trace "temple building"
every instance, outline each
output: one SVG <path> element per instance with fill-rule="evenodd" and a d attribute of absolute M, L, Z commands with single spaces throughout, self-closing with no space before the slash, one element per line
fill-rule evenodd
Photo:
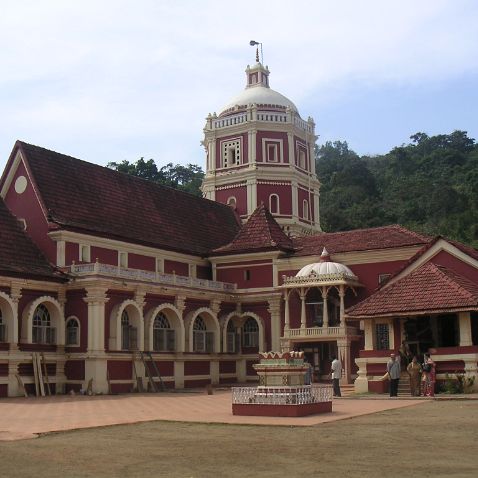
<path fill-rule="evenodd" d="M 323 233 L 320 226 L 319 183 L 314 167 L 315 124 L 311 117 L 304 121 L 294 103 L 269 87 L 269 69 L 258 60 L 246 69 L 246 88 L 216 113 L 207 115 L 203 143 L 206 153 L 206 171 L 201 198 L 17 140 L 0 181 L 0 397 L 22 395 L 21 382 L 30 394 L 35 392 L 33 354 L 42 352 L 52 391 L 85 390 L 90 383 L 94 393 L 129 392 L 146 382 L 150 367 L 140 356 L 149 351 L 166 387 L 175 388 L 257 381 L 254 369 L 259 352 L 301 350 L 315 369 L 315 379 L 328 379 L 332 355 L 342 357 L 344 382 L 354 383 L 357 391 L 385 392 L 383 377 L 388 356 L 404 342 L 416 355 L 429 351 L 437 364 L 438 381 L 457 372 L 476 377 L 478 360 L 478 250 L 441 237 L 428 237 L 395 225 L 342 232 Z"/>

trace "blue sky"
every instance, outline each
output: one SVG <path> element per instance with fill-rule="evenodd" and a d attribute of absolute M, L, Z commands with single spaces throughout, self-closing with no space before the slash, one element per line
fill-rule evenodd
<path fill-rule="evenodd" d="M 265 64 L 269 65 L 271 87 L 290 98 L 298 107 L 303 118 L 314 117 L 319 144 L 328 140 L 347 140 L 351 148 L 362 154 L 384 153 L 397 144 L 407 143 L 410 135 L 420 130 L 434 135 L 462 129 L 478 139 L 478 2 L 471 0 L 352 0 L 268 1 L 240 3 L 231 1 L 91 0 L 1 0 L 0 7 L 0 167 L 2 171 L 16 138 L 99 164 L 127 159 L 135 162 L 139 157 L 154 158 L 160 166 L 166 162 L 204 164 L 204 155 L 200 143 L 206 115 L 217 110 L 245 87 L 245 65 L 254 62 L 254 49 L 248 45 L 251 39 L 263 42 Z"/>

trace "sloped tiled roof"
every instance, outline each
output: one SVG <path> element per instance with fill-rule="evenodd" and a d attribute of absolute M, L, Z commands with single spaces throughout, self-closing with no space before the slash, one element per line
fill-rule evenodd
<path fill-rule="evenodd" d="M 419 245 L 429 242 L 430 238 L 416 233 L 398 225 L 392 225 L 373 228 L 330 233 L 320 233 L 309 236 L 298 237 L 293 239 L 294 246 L 296 250 L 295 256 L 319 255 L 324 247 L 332 254 L 356 251 L 360 251 Z"/>
<path fill-rule="evenodd" d="M 56 271 L 37 247 L 25 233 L 15 217 L 10 212 L 1 198 L 0 200 L 0 275 L 28 277 L 40 279 L 59 281 L 66 280 L 66 276 Z"/>
<path fill-rule="evenodd" d="M 272 250 L 293 251 L 293 245 L 292 240 L 286 235 L 265 206 L 262 203 L 254 212 L 238 233 L 230 243 L 213 251 L 214 255 L 219 255 L 233 253 L 255 252 L 267 250 Z"/>
<path fill-rule="evenodd" d="M 229 206 L 205 199 L 126 174 L 22 142 L 15 143 L 24 154 L 51 221 L 63 228 L 160 248 L 193 254 L 202 255 L 231 241 L 240 227 L 235 215 Z"/>
<path fill-rule="evenodd" d="M 447 268 L 428 262 L 416 269 L 406 276 L 389 286 L 385 286 L 358 304 L 346 310 L 348 316 L 362 318 L 396 314 L 425 312 L 442 311 L 465 308 L 478 308 L 478 285 L 466 278 Z"/>

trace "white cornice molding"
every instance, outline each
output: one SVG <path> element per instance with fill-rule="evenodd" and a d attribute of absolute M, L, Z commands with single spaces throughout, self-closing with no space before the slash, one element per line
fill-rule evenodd
<path fill-rule="evenodd" d="M 87 234 L 64 230 L 49 232 L 48 235 L 53 241 L 63 241 L 82 244 L 125 252 L 170 260 L 180 261 L 190 263 L 197 265 L 209 265 L 208 261 L 198 258 L 198 256 L 190 255 L 142 245 L 111 239 L 101 237 Z M 90 258 L 93 260 L 96 258 Z"/>
<path fill-rule="evenodd" d="M 210 262 L 216 266 L 218 263 L 225 264 L 233 262 L 244 262 L 246 267 L 248 261 L 253 261 L 262 260 L 266 258 L 270 258 L 271 260 L 270 265 L 272 265 L 272 260 L 278 257 L 283 252 L 279 251 L 269 251 L 267 252 L 241 253 L 239 254 L 229 254 L 226 256 L 210 256 L 209 258 Z"/>

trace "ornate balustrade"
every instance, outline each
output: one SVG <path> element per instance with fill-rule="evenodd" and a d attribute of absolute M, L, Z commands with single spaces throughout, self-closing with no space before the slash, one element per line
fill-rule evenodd
<path fill-rule="evenodd" d="M 342 336 L 359 335 L 359 330 L 355 327 L 311 327 L 307 328 L 296 328 L 292 329 L 284 330 L 284 338 L 295 338 L 318 337 L 333 337 Z"/>
<path fill-rule="evenodd" d="M 184 276 L 137 269 L 128 268 L 100 263 L 96 263 L 80 264 L 74 264 L 69 267 L 69 271 L 73 276 L 82 277 L 93 275 L 99 275 L 109 277 L 114 277 L 131 280 L 143 281 L 161 284 L 206 289 L 225 292 L 233 292 L 236 288 L 236 284 Z"/>
<path fill-rule="evenodd" d="M 239 404 L 272 405 L 302 405 L 315 403 L 330 402 L 332 399 L 332 387 L 327 385 L 308 385 L 301 387 L 232 387 L 232 404 Z"/>

